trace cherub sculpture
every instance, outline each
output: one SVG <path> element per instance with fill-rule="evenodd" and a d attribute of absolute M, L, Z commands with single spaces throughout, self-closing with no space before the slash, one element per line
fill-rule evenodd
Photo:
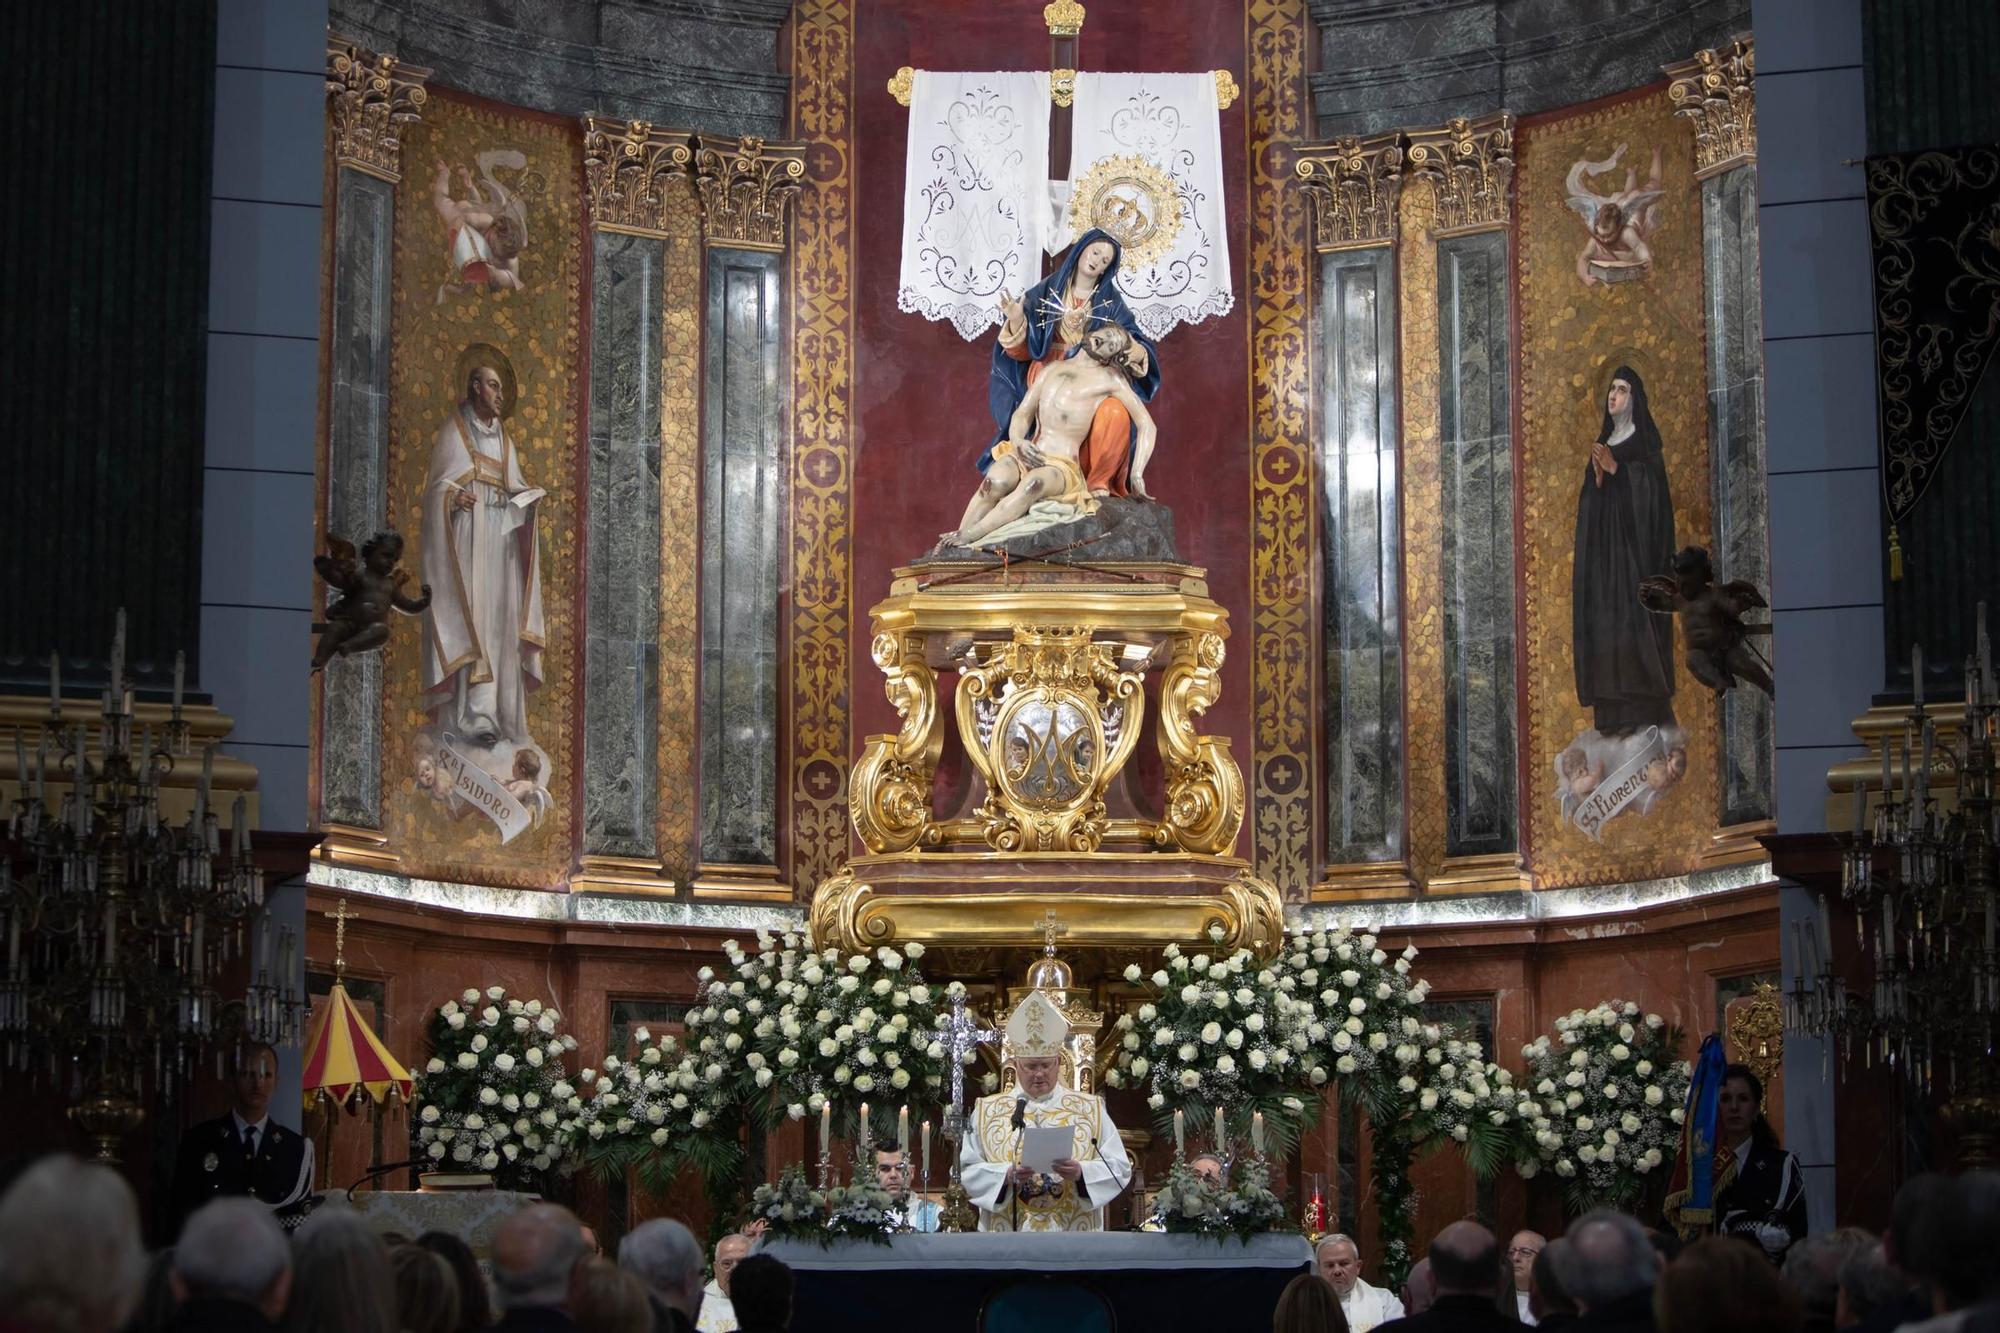
<path fill-rule="evenodd" d="M 378 532 L 361 546 L 357 565 L 355 546 L 344 539 L 329 536 L 327 553 L 313 557 L 316 571 L 341 596 L 328 607 L 325 621 L 313 625 L 319 636 L 311 669 L 316 674 L 333 658 L 378 649 L 388 640 L 391 610 L 414 616 L 428 609 L 432 591 L 427 583 L 415 599 L 402 594 L 401 585 L 409 575 L 398 568 L 403 551 L 403 537 L 392 529 Z"/>
<path fill-rule="evenodd" d="M 1679 617 L 1689 670 L 1696 679 L 1720 694 L 1746 680 L 1774 698 L 1774 685 L 1767 663 L 1748 641 L 1751 636 L 1771 634 L 1771 624 L 1745 624 L 1740 617 L 1751 609 L 1769 607 L 1766 599 L 1751 583 L 1735 580 L 1716 584 L 1708 551 L 1690 545 L 1673 558 L 1674 575 L 1645 578 L 1638 584 L 1638 600 L 1654 613 L 1675 613 Z"/>
<path fill-rule="evenodd" d="M 1590 189 L 1589 178 L 1614 170 L 1627 147 L 1621 143 L 1609 159 L 1597 162 L 1580 160 L 1572 165 L 1565 181 L 1566 202 L 1584 220 L 1589 236 L 1575 263 L 1578 276 L 1587 287 L 1641 277 L 1650 271 L 1652 256 L 1649 241 L 1657 227 L 1662 187 L 1662 152 L 1654 148 L 1648 179 L 1641 187 L 1634 170 L 1627 168 L 1624 188 L 1603 196 Z"/>

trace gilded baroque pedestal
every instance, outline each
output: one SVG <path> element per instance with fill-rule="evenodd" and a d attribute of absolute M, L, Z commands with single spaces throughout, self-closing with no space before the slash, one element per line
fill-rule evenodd
<path fill-rule="evenodd" d="M 815 939 L 854 948 L 913 938 L 929 943 L 1020 945 L 1049 908 L 1061 915 L 1071 948 L 1131 946 L 1200 939 L 1219 926 L 1227 941 L 1266 946 L 1282 934 L 1282 913 L 1276 889 L 1231 854 L 1245 814 L 1244 784 L 1227 739 L 1201 734 L 1197 721 L 1220 695 L 1227 619 L 1195 567 L 1167 563 L 1024 569 L 939 562 L 898 570 L 889 596 L 872 608 L 872 653 L 902 724 L 896 733 L 869 736 L 852 777 L 850 819 L 867 852 L 819 886 L 811 914 Z M 962 750 L 973 778 L 974 797 L 965 811 L 940 812 L 933 788 L 947 745 Z M 1155 791 L 1139 791 L 1125 770 L 1142 743 L 1155 746 L 1161 777 Z M 940 679 L 953 677 L 949 702 L 940 698 Z"/>

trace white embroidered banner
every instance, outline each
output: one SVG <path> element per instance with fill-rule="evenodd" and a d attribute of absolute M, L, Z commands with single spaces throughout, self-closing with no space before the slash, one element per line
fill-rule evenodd
<path fill-rule="evenodd" d="M 439 774 L 448 781 L 449 799 L 471 806 L 494 823 L 504 844 L 531 825 L 530 812 L 508 791 L 502 781 L 447 741 L 441 743 L 435 761 Z"/>
<path fill-rule="evenodd" d="M 1648 726 L 1635 740 L 1625 761 L 1586 795 L 1577 800 L 1566 793 L 1563 797 L 1565 817 L 1594 840 L 1601 841 L 1603 826 L 1638 802 L 1641 814 L 1650 809 L 1652 796 L 1661 788 L 1663 780 L 1649 782 L 1649 770 L 1657 762 L 1665 774 L 1668 751 L 1667 740 L 1658 726 Z"/>
<path fill-rule="evenodd" d="M 1228 313 L 1234 302 L 1225 220 L 1218 103 L 1212 73 L 1078 73 L 1075 90 L 1070 179 L 1063 226 L 1051 243 L 1058 249 L 1094 226 L 1120 238 L 1123 252 L 1115 281 L 1145 335 L 1157 341 L 1178 324 Z"/>
<path fill-rule="evenodd" d="M 904 198 L 905 209 L 898 300 L 899 309 L 951 322 L 965 340 L 973 340 L 1002 319 L 999 303 L 1002 294 L 1018 295 L 1041 278 L 1042 255 L 1048 247 L 1051 218 L 1047 188 L 1050 109 L 1048 72 L 915 72 L 912 89 Z"/>

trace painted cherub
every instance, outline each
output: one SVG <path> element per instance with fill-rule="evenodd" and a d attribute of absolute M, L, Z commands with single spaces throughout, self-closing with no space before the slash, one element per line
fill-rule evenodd
<path fill-rule="evenodd" d="M 1576 273 L 1587 287 L 1639 277 L 1649 272 L 1652 258 L 1650 239 L 1658 225 L 1662 194 L 1662 150 L 1654 148 L 1647 180 L 1642 187 L 1633 168 L 1626 169 L 1624 188 L 1602 196 L 1591 190 L 1588 178 L 1614 171 L 1627 146 L 1621 143 L 1609 159 L 1601 161 L 1578 160 L 1570 169 L 1565 182 L 1566 202 L 1584 220 L 1589 236 L 1576 261 Z"/>
<path fill-rule="evenodd" d="M 1560 756 L 1561 777 L 1570 797 L 1579 801 L 1588 796 L 1602 783 L 1605 770 L 1603 760 L 1593 763 L 1582 746 L 1572 746 Z"/>
<path fill-rule="evenodd" d="M 426 583 L 416 599 L 402 594 L 401 585 L 409 576 L 398 568 L 403 551 L 403 537 L 392 529 L 377 533 L 361 546 L 358 565 L 353 543 L 329 536 L 327 553 L 313 557 L 316 571 L 341 596 L 328 607 L 325 621 L 313 625 L 320 635 L 312 662 L 312 672 L 319 673 L 332 658 L 378 649 L 389 637 L 388 619 L 392 611 L 418 616 L 430 605 L 431 589 Z"/>
<path fill-rule="evenodd" d="M 514 150 L 493 150 L 477 154 L 483 186 L 463 164 L 457 170 L 461 198 L 452 196 L 452 170 L 442 158 L 434 158 L 433 204 L 447 232 L 452 271 L 458 282 L 442 284 L 436 297 L 439 304 L 449 295 L 483 288 L 502 295 L 523 289 L 519 259 L 527 243 L 526 211 L 522 197 L 502 183 L 497 174 L 500 169 L 523 170 L 526 165 L 526 155 Z"/>

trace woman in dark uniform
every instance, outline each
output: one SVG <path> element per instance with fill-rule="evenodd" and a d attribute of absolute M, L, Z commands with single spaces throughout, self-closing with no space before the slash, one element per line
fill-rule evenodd
<path fill-rule="evenodd" d="M 1744 1064 L 1727 1065 L 1718 1097 L 1716 1232 L 1757 1244 L 1772 1264 L 1780 1263 L 1789 1247 L 1806 1234 L 1807 1218 L 1802 1175 L 1796 1157 L 1783 1148 L 1762 1112 L 1763 1087 L 1756 1075 Z M 1724 1149 L 1731 1155 L 1726 1167 L 1720 1158 Z"/>

